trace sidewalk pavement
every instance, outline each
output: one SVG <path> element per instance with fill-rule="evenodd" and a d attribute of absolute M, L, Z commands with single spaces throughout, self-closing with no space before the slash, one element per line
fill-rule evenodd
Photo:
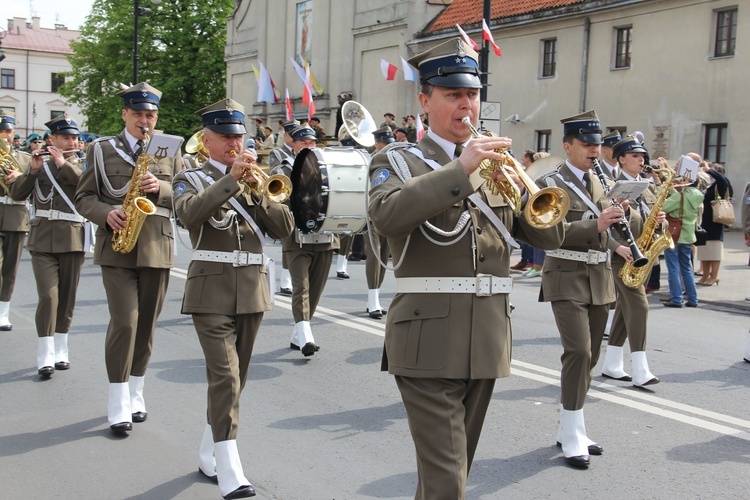
<path fill-rule="evenodd" d="M 697 286 L 699 303 L 713 306 L 731 308 L 750 313 L 750 301 L 744 299 L 750 296 L 750 267 L 748 261 L 750 254 L 750 248 L 746 246 L 743 232 L 734 230 L 724 232 L 724 255 L 720 265 L 719 284 L 712 286 Z M 662 259 L 661 272 L 661 291 L 648 295 L 652 297 L 668 297 L 667 269 L 666 264 Z M 700 264 L 696 260 L 695 266 L 696 270 Z M 650 301 L 653 305 L 655 301 Z"/>

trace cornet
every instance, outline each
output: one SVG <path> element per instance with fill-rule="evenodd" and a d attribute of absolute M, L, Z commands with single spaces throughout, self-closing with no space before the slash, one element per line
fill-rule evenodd
<path fill-rule="evenodd" d="M 277 203 L 282 203 L 288 200 L 291 195 L 293 189 L 291 181 L 288 177 L 281 174 L 277 174 L 270 176 L 259 167 L 255 161 L 249 162 L 245 161 L 248 165 L 246 169 L 246 173 L 252 176 L 256 182 L 252 186 L 243 179 L 240 181 L 243 185 L 245 194 L 253 194 L 257 197 L 264 195 L 271 201 Z M 230 150 L 229 154 L 233 157 L 237 157 L 240 155 L 234 150 Z"/>
<path fill-rule="evenodd" d="M 525 172 L 523 167 L 504 149 L 498 149 L 497 152 L 504 156 L 500 161 L 484 159 L 480 165 L 480 174 L 486 181 L 487 188 L 495 195 L 500 194 L 517 216 L 522 211 L 521 202 L 522 196 L 518 187 L 510 177 L 508 171 L 517 175 L 528 192 L 529 198 L 523 209 L 524 216 L 529 224 L 538 229 L 552 227 L 564 220 L 570 206 L 570 200 L 565 191 L 557 187 L 548 187 L 540 189 Z M 477 138 L 482 136 L 472 124 L 468 116 L 462 119 L 464 124 L 468 126 L 473 136 Z M 491 175 L 495 171 L 503 173 L 504 179 L 493 179 Z M 491 132 L 487 132 L 489 136 L 495 136 Z"/>

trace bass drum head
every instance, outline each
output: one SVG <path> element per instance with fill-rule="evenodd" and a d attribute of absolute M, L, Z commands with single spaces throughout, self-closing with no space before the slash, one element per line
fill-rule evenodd
<path fill-rule="evenodd" d="M 323 223 L 327 209 L 328 191 L 323 189 L 324 180 L 327 175 L 321 168 L 325 169 L 325 165 L 319 161 L 316 148 L 311 149 L 304 149 L 296 156 L 291 175 L 293 190 L 290 199 L 291 209 L 296 227 L 303 233 L 317 232 Z"/>

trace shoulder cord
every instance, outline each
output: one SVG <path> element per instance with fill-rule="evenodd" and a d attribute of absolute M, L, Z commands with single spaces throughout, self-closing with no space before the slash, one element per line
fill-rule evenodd
<path fill-rule="evenodd" d="M 39 183 L 39 179 L 37 178 L 34 184 L 34 197 L 36 201 L 42 204 L 45 204 L 51 201 L 54 195 L 55 187 L 51 186 L 49 193 L 46 196 L 42 194 L 41 188 Z"/>
<path fill-rule="evenodd" d="M 114 189 L 106 175 L 102 150 L 99 140 L 95 144 L 95 168 L 101 175 L 101 182 L 111 196 L 115 198 L 123 198 L 129 190 L 132 180 L 129 180 L 121 189 Z M 114 139 L 109 139 L 110 143 L 117 153 L 122 156 L 121 152 L 115 147 Z M 128 163 L 132 164 L 132 160 Z"/>

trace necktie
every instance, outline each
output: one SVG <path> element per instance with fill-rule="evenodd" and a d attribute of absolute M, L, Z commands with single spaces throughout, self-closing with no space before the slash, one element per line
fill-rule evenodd
<path fill-rule="evenodd" d="M 134 159 L 135 160 L 137 159 L 139 155 L 143 152 L 143 141 L 139 139 L 137 142 L 136 148 L 133 153 Z"/>
<path fill-rule="evenodd" d="M 456 145 L 454 156 L 454 158 L 459 158 L 464 148 L 463 144 L 459 143 Z"/>
<path fill-rule="evenodd" d="M 587 191 L 592 198 L 593 200 L 593 194 L 592 177 L 590 172 L 586 172 L 583 178 L 585 186 L 587 190 Z"/>

